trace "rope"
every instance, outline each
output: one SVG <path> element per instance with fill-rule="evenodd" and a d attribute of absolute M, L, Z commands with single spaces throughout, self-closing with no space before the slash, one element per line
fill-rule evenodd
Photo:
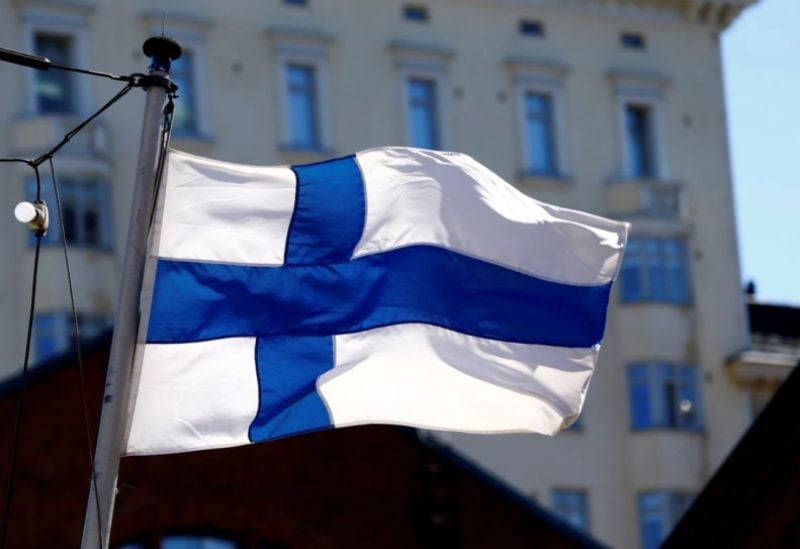
<path fill-rule="evenodd" d="M 156 209 L 156 205 L 163 177 L 163 173 L 171 136 L 174 108 L 174 98 L 177 97 L 173 91 L 168 94 L 168 102 L 164 107 L 163 113 L 164 115 L 160 140 L 159 155 L 155 173 L 155 180 L 154 191 L 150 213 L 149 225 L 152 226 L 153 221 Z"/>
<path fill-rule="evenodd" d="M 42 235 L 37 233 L 32 277 L 30 306 L 27 329 L 26 341 L 20 390 L 18 395 L 8 479 L 5 493 L 3 518 L 0 527 L 0 548 L 4 547 L 11 504 L 19 443 L 19 437 L 24 408 L 24 399 L 27 381 L 33 325 L 35 310 L 35 302 L 37 289 L 38 271 Z M 41 182 L 38 168 L 34 167 L 37 185 L 37 201 L 41 195 Z"/>
<path fill-rule="evenodd" d="M 37 185 L 36 200 L 41 200 L 41 180 L 38 166 L 49 160 L 59 215 L 61 234 L 64 245 L 64 251 L 75 332 L 82 400 L 94 493 L 99 516 L 99 500 L 97 496 L 96 475 L 93 456 L 83 362 L 80 350 L 78 322 L 64 226 L 59 193 L 52 159 L 56 153 L 91 122 L 125 95 L 134 87 L 139 87 L 138 75 L 132 75 L 125 86 L 99 109 L 66 134 L 63 139 L 48 151 L 35 159 L 13 158 L 0 158 L 0 163 L 25 163 L 35 171 Z M 17 404 L 8 480 L 5 493 L 3 517 L 0 526 L 0 549 L 4 548 L 9 515 L 11 506 L 19 445 L 19 436 L 24 410 L 24 399 L 27 382 L 37 286 L 39 262 L 42 234 L 37 234 L 35 249 L 30 306 L 23 367 Z M 98 535 L 102 542 L 102 534 L 98 527 Z"/>
<path fill-rule="evenodd" d="M 33 165 L 37 166 L 43 163 L 47 160 L 51 158 L 78 133 L 93 120 L 101 114 L 125 95 L 135 86 L 129 83 L 93 114 L 79 124 L 64 136 L 64 138 L 49 151 L 37 158 L 31 161 Z"/>
<path fill-rule="evenodd" d="M 59 189 L 52 157 L 50 157 L 49 162 L 57 209 L 62 240 L 67 279 L 73 320 L 75 348 L 78 362 L 79 380 L 89 461 L 91 473 L 91 481 L 97 512 L 99 517 L 99 501 L 96 482 L 96 472 L 93 451 L 94 446 L 91 434 L 87 393 L 86 395 L 85 373 L 80 342 L 80 331 L 69 258 L 67 238 L 63 219 L 61 202 Z M 98 538 L 100 542 L 99 546 L 103 547 L 102 534 L 98 526 Z"/>

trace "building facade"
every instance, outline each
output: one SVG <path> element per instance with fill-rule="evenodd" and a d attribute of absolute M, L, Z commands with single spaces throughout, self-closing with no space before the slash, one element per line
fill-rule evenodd
<path fill-rule="evenodd" d="M 110 543 L 112 549 L 197 549 L 384 548 L 388 549 L 461 547 L 479 549 L 494 544 L 507 548 L 525 548 L 540 544 L 553 549 L 598 549 L 601 545 L 497 481 L 456 454 L 409 428 L 393 426 L 362 426 L 220 451 L 124 458 L 121 463 Z M 7 547 L 77 547 L 81 538 L 90 477 L 77 366 L 73 356 L 59 355 L 34 370 L 27 395 L 28 407 L 19 448 L 17 470 L 4 541 Z M 111 336 L 108 332 L 83 347 L 90 417 L 99 417 Z M 0 476 L 8 473 L 19 375 L 0 384 Z"/>
<path fill-rule="evenodd" d="M 651 547 L 662 539 L 750 422 L 749 394 L 725 368 L 726 359 L 749 344 L 741 292 L 726 133 L 719 35 L 751 0 L 379 0 L 241 0 L 235 4 L 174 0 L 158 3 L 109 3 L 96 0 L 3 0 L 0 4 L 0 34 L 6 47 L 37 53 L 57 62 L 125 74 L 144 71 L 143 39 L 165 29 L 185 47 L 172 75 L 180 87 L 171 146 L 196 154 L 248 164 L 286 164 L 313 161 L 385 144 L 457 150 L 468 153 L 528 194 L 546 202 L 630 221 L 633 226 L 621 276 L 614 290 L 603 350 L 580 423 L 556 438 L 516 435 L 488 437 L 442 434 L 443 441 L 600 540 L 618 547 Z M 82 332 L 88 336 L 111 321 L 118 289 L 144 98 L 136 89 L 73 140 L 55 158 Z M 55 71 L 39 72 L 0 63 L 0 82 L 7 98 L 0 107 L 0 154 L 30 158 L 49 148 L 122 86 L 117 83 Z M 10 214 L 0 217 L 0 305 L 5 318 L 0 336 L 1 370 L 7 376 L 21 368 L 26 322 L 18 312 L 27 310 L 33 257 L 32 239 Z M 67 348 L 72 338 L 60 233 L 52 229 L 43 246 L 33 348 L 38 361 Z M 34 173 L 25 165 L 1 165 L 6 211 L 37 192 Z M 53 209 L 47 168 L 42 170 L 43 195 Z"/>

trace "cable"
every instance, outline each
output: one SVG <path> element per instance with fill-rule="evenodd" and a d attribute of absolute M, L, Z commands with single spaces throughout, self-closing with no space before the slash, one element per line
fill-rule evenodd
<path fill-rule="evenodd" d="M 75 347 L 77 356 L 80 388 L 89 458 L 92 485 L 97 512 L 99 517 L 99 499 L 97 491 L 96 478 L 93 450 L 94 445 L 91 434 L 88 401 L 86 393 L 85 374 L 80 342 L 80 332 L 68 251 L 67 237 L 63 220 L 60 193 L 52 157 L 49 157 L 49 163 L 57 210 L 65 260 L 67 280 L 73 320 Z M 98 527 L 99 548 L 103 546 L 102 533 Z"/>
<path fill-rule="evenodd" d="M 33 160 L 32 163 L 37 166 L 51 158 L 78 133 L 87 125 L 130 91 L 135 86 L 129 83 L 93 114 L 86 119 L 66 134 L 62 140 L 46 153 Z"/>
<path fill-rule="evenodd" d="M 161 186 L 167 153 L 169 148 L 174 110 L 174 98 L 178 96 L 173 92 L 168 92 L 168 102 L 164 107 L 163 111 L 164 115 L 160 140 L 159 155 L 155 173 L 155 180 L 154 191 L 150 213 L 149 225 L 152 227 L 152 223 L 155 215 L 157 201 Z"/>
<path fill-rule="evenodd" d="M 56 153 L 91 122 L 125 95 L 133 88 L 139 86 L 138 82 L 130 83 L 124 87 L 108 101 L 98 110 L 75 127 L 65 135 L 63 139 L 47 152 L 34 159 L 27 159 L 15 157 L 7 158 L 0 158 L 0 163 L 24 163 L 35 168 L 52 158 Z"/>
<path fill-rule="evenodd" d="M 47 152 L 34 159 L 15 158 L 0 158 L 0 163 L 23 163 L 29 165 L 35 172 L 37 185 L 36 200 L 41 200 L 41 180 L 38 166 L 49 160 L 53 180 L 64 248 L 65 260 L 67 267 L 67 274 L 75 331 L 79 368 L 79 372 L 85 422 L 95 499 L 99 514 L 99 501 L 95 479 L 96 475 L 92 450 L 91 433 L 88 416 L 88 401 L 86 395 L 84 370 L 79 340 L 79 330 L 64 225 L 54 167 L 52 159 L 54 155 L 87 125 L 139 84 L 137 81 L 131 81 L 100 108 L 65 135 L 63 139 Z M 6 489 L 3 516 L 0 525 L 0 549 L 4 547 L 14 483 L 19 442 L 19 436 L 24 408 L 24 398 L 27 382 L 34 315 L 41 241 L 44 234 L 37 234 L 34 261 L 31 300 L 20 392 L 18 398 L 8 479 Z M 102 535 L 98 528 L 98 534 L 101 540 L 100 546 L 102 547 Z M 131 76 L 132 80 L 139 76 Z"/>
<path fill-rule="evenodd" d="M 0 163 L 14 163 L 12 162 L 20 163 L 24 163 L 30 165 L 32 160 L 20 158 L 0 158 Z"/>
<path fill-rule="evenodd" d="M 125 75 L 118 75 L 106 72 L 67 66 L 50 62 L 49 67 L 56 69 L 107 78 L 113 80 L 126 82 L 133 84 L 138 76 L 141 76 L 139 74 Z"/>
<path fill-rule="evenodd" d="M 19 443 L 20 428 L 24 410 L 23 406 L 27 380 L 35 307 L 35 302 L 37 289 L 38 271 L 42 234 L 36 234 L 36 241 L 32 279 L 30 306 L 23 366 L 21 381 L 17 404 L 8 480 L 5 494 L 3 518 L 0 527 L 0 548 L 4 547 L 12 497 Z M 37 201 L 41 195 L 41 182 L 38 168 L 34 165 L 37 185 Z"/>
<path fill-rule="evenodd" d="M 140 75 L 136 73 L 129 75 L 118 75 L 111 73 L 53 63 L 50 59 L 42 56 L 21 52 L 5 48 L 0 48 L 0 61 L 6 62 L 22 66 L 45 71 L 52 69 L 61 70 L 106 78 L 117 81 L 122 81 L 130 83 L 134 83 Z"/>
<path fill-rule="evenodd" d="M 127 82 L 125 86 L 99 109 L 66 134 L 63 139 L 47 152 L 34 159 L 15 158 L 0 158 L 0 163 L 23 163 L 29 165 L 35 172 L 37 185 L 36 200 L 41 200 L 41 180 L 38 166 L 49 160 L 60 224 L 61 234 L 64 245 L 64 252 L 75 333 L 81 392 L 91 472 L 97 516 L 100 517 L 100 513 L 90 427 L 83 361 L 80 349 L 80 335 L 71 274 L 65 229 L 61 212 L 61 205 L 53 158 L 56 153 L 91 122 L 135 87 L 146 87 L 150 85 L 162 85 L 160 77 L 150 77 L 140 74 L 135 74 L 125 77 L 68 67 L 52 65 L 56 68 L 106 77 Z M 37 233 L 34 260 L 31 299 L 23 367 L 14 428 L 13 440 L 2 522 L 0 526 L 0 549 L 4 548 L 12 497 L 19 443 L 19 437 L 24 408 L 24 398 L 27 381 L 35 307 L 40 252 L 43 233 Z M 161 155 L 156 174 L 156 196 L 162 177 L 164 166 L 164 157 L 169 145 L 174 107 L 173 101 L 177 87 L 166 79 L 166 87 L 168 87 L 169 101 L 164 110 L 164 125 L 162 129 L 160 148 Z M 102 533 L 98 522 L 98 535 L 100 539 L 100 547 L 103 547 Z"/>

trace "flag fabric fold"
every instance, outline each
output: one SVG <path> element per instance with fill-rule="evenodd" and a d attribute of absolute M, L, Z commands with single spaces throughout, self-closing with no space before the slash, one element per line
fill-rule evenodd
<path fill-rule="evenodd" d="M 237 165 L 170 151 L 151 238 L 125 443 L 127 455 L 170 453 L 248 444 L 316 430 L 370 423 L 384 423 L 469 432 L 532 432 L 552 434 L 571 423 L 580 412 L 602 340 L 611 285 L 618 273 L 627 233 L 627 224 L 541 203 L 525 195 L 467 155 L 396 147 L 367 150 L 347 157 L 304 166 L 264 167 Z"/>

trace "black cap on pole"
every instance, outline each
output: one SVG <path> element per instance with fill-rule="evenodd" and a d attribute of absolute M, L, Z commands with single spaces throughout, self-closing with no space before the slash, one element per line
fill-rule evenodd
<path fill-rule="evenodd" d="M 144 43 L 142 49 L 144 54 L 151 60 L 149 68 L 150 71 L 161 71 L 167 73 L 170 71 L 171 61 L 181 58 L 182 48 L 176 40 L 163 36 L 156 36 L 147 39 Z"/>

